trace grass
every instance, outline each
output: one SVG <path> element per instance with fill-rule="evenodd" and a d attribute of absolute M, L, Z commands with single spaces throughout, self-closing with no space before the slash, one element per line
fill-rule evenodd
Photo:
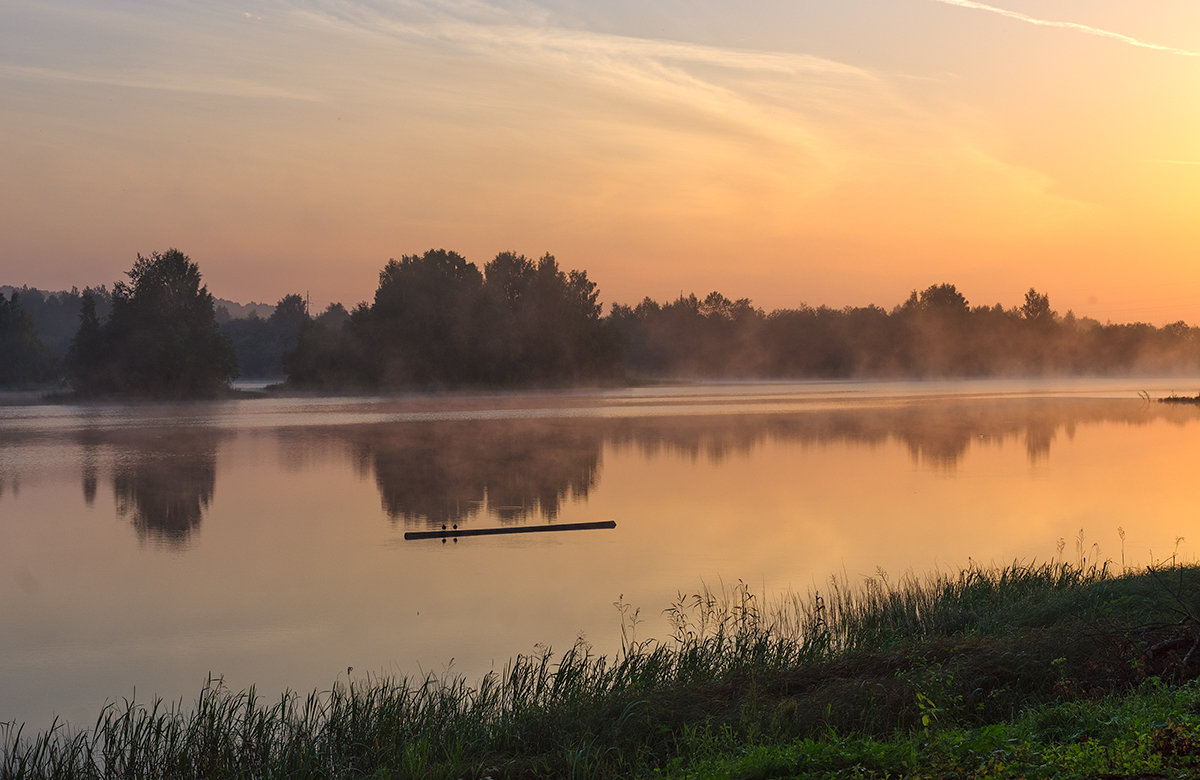
<path fill-rule="evenodd" d="M 682 593 L 666 610 L 674 635 L 662 641 L 634 639 L 638 611 L 619 602 L 625 646 L 613 659 L 596 655 L 582 642 L 558 656 L 548 652 L 514 658 L 504 671 L 471 683 L 464 679 L 372 679 L 337 685 L 328 691 L 262 701 L 253 690 L 234 692 L 212 679 L 192 705 L 125 702 L 105 708 L 93 728 L 69 734 L 63 727 L 28 736 L 17 727 L 0 728 L 0 778 L 49 777 L 652 777 L 1139 776 L 1200 772 L 1200 649 L 1200 568 L 1167 566 L 1136 574 L 1085 565 L 1081 562 L 966 570 L 891 583 L 881 575 L 856 588 L 834 579 L 818 591 L 765 605 L 741 582 L 723 592 Z"/>

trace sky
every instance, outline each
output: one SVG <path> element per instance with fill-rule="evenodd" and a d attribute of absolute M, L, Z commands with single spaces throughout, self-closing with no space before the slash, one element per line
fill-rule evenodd
<path fill-rule="evenodd" d="M 176 246 L 197 262 L 214 296 L 272 303 L 291 291 L 310 295 L 314 307 L 371 300 L 386 260 L 435 248 L 454 249 L 481 267 L 500 251 L 555 255 L 562 267 L 585 269 L 607 304 L 717 291 L 764 307 L 898 305 L 912 289 L 953 282 L 973 305 L 1019 305 L 1030 286 L 1049 294 L 1053 308 L 1107 321 L 1200 322 L 1200 4 L 1193 0 L 763 0 L 738 4 L 711 0 L 244 0 L 5 0 L 0 7 L 0 283 L 55 289 L 114 283 L 142 255 Z"/>

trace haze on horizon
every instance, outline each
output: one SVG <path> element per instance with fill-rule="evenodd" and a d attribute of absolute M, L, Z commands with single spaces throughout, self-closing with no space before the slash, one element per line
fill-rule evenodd
<path fill-rule="evenodd" d="M 200 264 L 213 295 L 248 302 L 308 289 L 315 305 L 371 299 L 386 259 L 445 246 L 481 266 L 501 250 L 556 255 L 564 267 L 586 269 L 608 304 L 713 290 L 763 306 L 898 304 L 914 289 L 951 281 L 974 303 L 1015 305 L 1030 286 L 1050 294 L 1055 308 L 1104 320 L 1200 323 L 1200 37 L 1200 3 L 1178 0 L 1144 4 L 1115 0 L 845 0 L 835 3 L 765 1 L 748 9 L 718 2 L 590 3 L 573 0 L 344 0 L 139 3 L 132 0 L 6 1 L 0 16 L 0 283 L 57 289 L 114 282 L 139 254 L 178 246 Z"/>

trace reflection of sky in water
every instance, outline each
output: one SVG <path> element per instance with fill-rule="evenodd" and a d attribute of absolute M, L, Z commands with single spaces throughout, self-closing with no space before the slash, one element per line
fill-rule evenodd
<path fill-rule="evenodd" d="M 842 571 L 854 582 L 881 567 L 889 571 L 1049 557 L 1062 537 L 1066 555 L 1127 556 L 1130 563 L 1170 553 L 1200 502 L 1195 408 L 1142 403 L 1135 394 L 1190 390 L 1133 381 L 1032 388 L 1019 383 L 961 383 L 952 395 L 928 398 L 938 383 L 813 383 L 624 389 L 600 394 L 487 394 L 395 399 L 295 399 L 125 407 L 24 406 L 0 409 L 0 688 L 0 721 L 16 716 L 45 723 L 52 712 L 91 722 L 104 699 L 132 694 L 192 698 L 209 671 L 264 691 L 328 686 L 341 669 L 410 674 L 453 667 L 474 676 L 541 642 L 560 647 L 582 632 L 602 651 L 611 651 L 619 627 L 612 603 L 619 595 L 643 609 L 644 633 L 660 631 L 657 615 L 681 590 L 741 578 L 755 587 L 804 589 Z M 402 532 L 447 522 L 488 525 L 613 520 L 615 531 L 405 543 Z"/>

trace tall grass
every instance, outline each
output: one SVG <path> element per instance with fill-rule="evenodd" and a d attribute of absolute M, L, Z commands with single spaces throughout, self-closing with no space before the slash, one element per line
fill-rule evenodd
<path fill-rule="evenodd" d="M 1093 625 L 1135 614 L 1138 621 L 1171 619 L 1178 592 L 1166 599 L 1152 578 L 1113 574 L 1106 566 L 1076 566 L 1060 562 L 903 578 L 892 584 L 883 574 L 856 588 L 839 578 L 808 594 L 779 599 L 764 607 L 746 585 L 681 595 L 666 611 L 672 634 L 662 639 L 636 640 L 637 612 L 620 603 L 624 647 L 612 657 L 597 655 L 582 641 L 558 656 L 549 651 L 515 657 L 504 669 L 471 683 L 464 678 L 372 678 L 335 684 L 329 690 L 265 701 L 252 689 L 235 692 L 211 678 L 192 705 L 125 701 L 104 707 L 93 728 L 72 732 L 57 724 L 41 734 L 26 735 L 19 726 L 0 726 L 0 778 L 53 777 L 435 777 L 580 776 L 631 774 L 661 765 L 696 745 L 699 734 L 771 727 L 805 734 L 835 722 L 857 724 L 855 706 L 874 708 L 878 729 L 893 729 L 953 708 L 1014 707 L 1013 700 L 960 693 L 961 684 L 975 685 L 972 669 L 949 662 L 977 651 L 988 665 L 1007 650 L 985 646 L 988 637 L 1004 638 L 1068 622 Z M 827 681 L 830 664 L 852 664 L 861 702 Z M 955 637 L 955 655 L 935 653 L 919 643 Z M 1178 590 L 1195 592 L 1197 570 L 1179 570 Z M 1070 654 L 1058 637 L 1047 652 Z M 833 703 L 847 704 L 835 718 Z"/>

